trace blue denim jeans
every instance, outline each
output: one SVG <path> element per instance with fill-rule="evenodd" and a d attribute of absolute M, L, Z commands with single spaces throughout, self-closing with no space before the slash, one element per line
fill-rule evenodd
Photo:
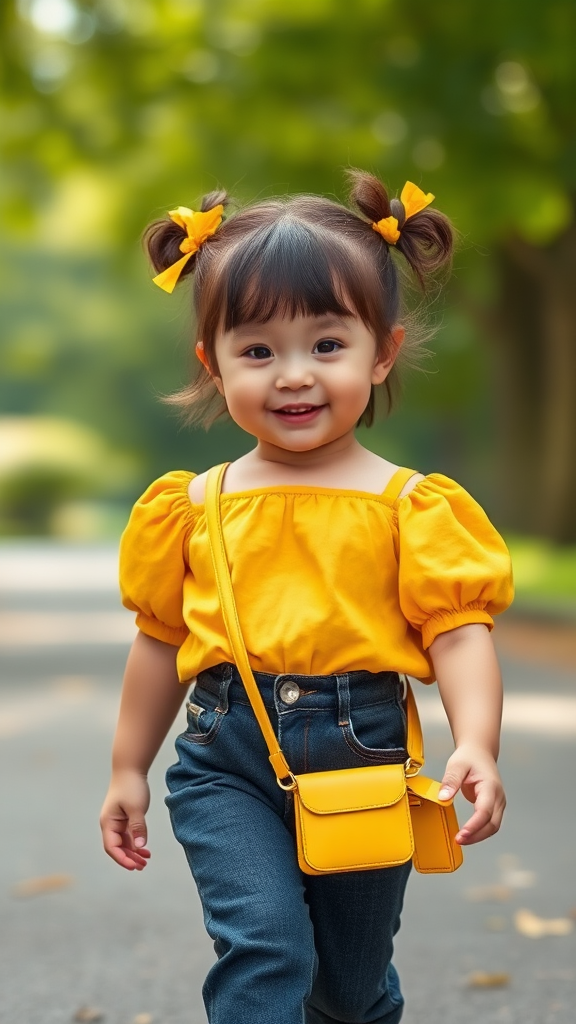
<path fill-rule="evenodd" d="M 176 839 L 182 844 L 202 901 L 205 924 L 218 958 L 206 979 L 203 992 L 209 1024 L 398 1024 L 402 1015 L 403 1001 L 391 956 L 411 864 L 382 870 L 310 876 L 300 872 L 295 849 L 292 796 L 277 786 L 262 735 L 235 666 L 223 663 L 199 675 L 190 697 L 187 729 L 176 741 L 178 761 L 167 770 L 167 802 Z M 405 761 L 406 720 L 398 674 L 358 671 L 334 676 L 255 675 L 286 759 L 295 773 Z"/>

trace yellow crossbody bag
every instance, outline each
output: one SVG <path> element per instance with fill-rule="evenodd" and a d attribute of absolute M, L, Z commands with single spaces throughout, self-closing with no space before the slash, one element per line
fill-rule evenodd
<path fill-rule="evenodd" d="M 439 801 L 440 783 L 418 775 L 424 763 L 421 726 L 412 690 L 407 684 L 407 760 L 405 764 L 391 764 L 293 775 L 280 747 L 250 666 L 240 626 L 224 544 L 220 512 L 220 489 L 226 464 L 212 468 L 208 473 L 205 500 L 208 536 L 223 618 L 236 665 L 268 748 L 270 761 L 280 787 L 293 793 L 298 859 L 301 870 L 308 875 L 383 868 L 399 865 L 413 858 L 415 869 L 423 873 L 453 872 L 463 863 L 462 850 L 455 841 L 458 825 L 452 801 Z"/>

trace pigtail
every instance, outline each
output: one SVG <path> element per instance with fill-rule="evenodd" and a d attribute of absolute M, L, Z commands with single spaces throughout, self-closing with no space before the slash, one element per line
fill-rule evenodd
<path fill-rule="evenodd" d="M 167 217 L 152 222 L 145 230 L 143 236 L 143 244 L 157 273 L 161 273 L 178 261 L 182 256 L 180 246 L 186 237 L 186 230 L 171 219 Z M 205 213 L 220 205 L 226 206 L 229 202 L 229 197 L 225 191 L 212 191 L 203 197 L 200 204 L 200 211 Z M 196 267 L 199 251 L 192 254 L 180 273 L 179 280 L 193 273 Z"/>
<path fill-rule="evenodd" d="M 382 182 L 372 174 L 351 167 L 346 173 L 350 184 L 350 201 L 370 222 L 376 222 L 391 215 L 398 216 L 392 209 L 386 188 Z"/>
<path fill-rule="evenodd" d="M 397 250 L 404 256 L 415 275 L 422 289 L 426 290 L 428 280 L 439 272 L 449 269 L 451 264 L 454 244 L 454 235 L 452 227 L 447 217 L 439 211 L 428 208 L 407 219 L 401 229 L 400 237 L 396 245 Z"/>
<path fill-rule="evenodd" d="M 454 232 L 449 220 L 443 213 L 428 207 L 406 219 L 403 203 L 397 198 L 389 199 L 386 188 L 379 179 L 369 173 L 352 169 L 347 172 L 351 182 L 350 201 L 373 224 L 390 217 L 396 218 L 400 234 L 394 246 L 404 257 L 412 270 L 421 288 L 425 291 L 429 280 L 442 270 L 449 268 L 452 257 L 454 242 Z"/>

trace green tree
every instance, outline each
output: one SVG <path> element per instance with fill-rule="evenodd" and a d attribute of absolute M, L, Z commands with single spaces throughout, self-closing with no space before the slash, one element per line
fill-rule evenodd
<path fill-rule="evenodd" d="M 37 246 L 112 246 L 124 253 L 148 218 L 170 204 L 191 203 L 199 193 L 222 181 L 242 198 L 295 190 L 340 191 L 342 164 L 372 168 L 399 188 L 410 177 L 437 194 L 440 207 L 453 216 L 463 238 L 453 295 L 474 320 L 493 361 L 495 382 L 485 398 L 497 423 L 502 518 L 509 526 L 567 541 L 576 539 L 576 461 L 572 452 L 576 429 L 576 321 L 574 191 L 576 172 L 575 44 L 576 7 L 571 0 L 484 0 L 428 2 L 421 0 L 250 0 L 20 0 L 17 8 L 3 7 L 4 131 L 3 210 L 13 236 L 33 237 Z"/>

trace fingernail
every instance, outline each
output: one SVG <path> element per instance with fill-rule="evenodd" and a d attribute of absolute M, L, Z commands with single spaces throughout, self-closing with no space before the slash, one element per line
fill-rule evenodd
<path fill-rule="evenodd" d="M 139 837 L 135 839 L 135 846 L 139 848 L 144 846 L 146 841 L 143 837 Z"/>
<path fill-rule="evenodd" d="M 448 788 L 444 787 L 440 789 L 439 794 L 439 799 L 444 800 L 448 800 L 451 796 L 451 792 Z"/>

